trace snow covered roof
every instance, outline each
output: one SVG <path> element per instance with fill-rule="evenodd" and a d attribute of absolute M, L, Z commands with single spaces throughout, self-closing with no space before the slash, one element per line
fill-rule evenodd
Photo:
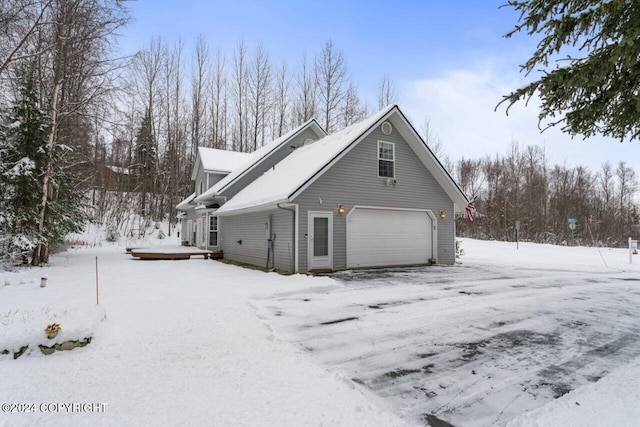
<path fill-rule="evenodd" d="M 285 144 L 294 137 L 310 127 L 314 127 L 317 133 L 324 136 L 326 133 L 314 119 L 307 120 L 307 122 L 256 150 L 246 157 L 243 164 L 198 197 L 195 201 L 204 201 L 212 198 L 220 194 L 241 177 L 245 175 L 266 159 L 280 147 Z"/>
<path fill-rule="evenodd" d="M 237 194 L 216 211 L 221 214 L 243 210 L 249 210 L 291 201 L 302 191 L 367 135 L 379 124 L 386 120 L 391 121 L 394 126 L 412 147 L 418 156 L 451 198 L 458 210 L 463 210 L 468 200 L 448 173 L 422 140 L 396 105 L 390 105 L 374 115 L 364 120 L 309 145 L 299 148 Z"/>
<path fill-rule="evenodd" d="M 195 179 L 197 172 L 199 163 L 201 163 L 204 171 L 208 173 L 212 173 L 227 174 L 240 166 L 245 162 L 249 155 L 248 153 L 202 147 L 198 147 L 198 151 L 192 174 L 192 180 Z"/>
<path fill-rule="evenodd" d="M 131 173 L 130 172 L 129 168 L 122 167 L 110 165 L 106 165 L 106 167 L 112 171 L 112 172 L 125 175 L 129 175 Z"/>
<path fill-rule="evenodd" d="M 177 210 L 183 210 L 181 211 L 187 210 L 193 207 L 194 206 L 190 203 L 195 199 L 196 193 L 194 192 L 186 198 L 179 203 L 176 207 Z"/>

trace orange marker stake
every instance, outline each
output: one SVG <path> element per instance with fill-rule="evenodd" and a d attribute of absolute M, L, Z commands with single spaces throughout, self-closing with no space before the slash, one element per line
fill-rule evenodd
<path fill-rule="evenodd" d="M 98 270 L 98 258 L 96 255 L 96 304 L 99 305 L 99 287 Z"/>

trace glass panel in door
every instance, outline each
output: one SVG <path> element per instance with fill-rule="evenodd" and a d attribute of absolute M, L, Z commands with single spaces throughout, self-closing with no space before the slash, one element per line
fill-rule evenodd
<path fill-rule="evenodd" d="M 329 218 L 325 217 L 314 217 L 313 220 L 314 221 L 313 225 L 314 229 L 313 234 L 314 238 L 313 243 L 313 257 L 324 256 L 328 256 L 329 252 L 329 243 L 328 239 L 329 235 Z"/>

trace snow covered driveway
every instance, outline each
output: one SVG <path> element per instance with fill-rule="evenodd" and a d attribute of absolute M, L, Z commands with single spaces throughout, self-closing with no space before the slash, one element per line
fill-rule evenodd
<path fill-rule="evenodd" d="M 345 272 L 332 275 L 344 286 L 309 289 L 284 293 L 254 302 L 260 314 L 281 339 L 299 344 L 321 364 L 373 390 L 392 403 L 407 420 L 437 425 L 442 420 L 455 426 L 501 426 L 526 411 L 539 407 L 576 388 L 598 380 L 614 369 L 640 356 L 640 276 L 636 265 L 629 265 L 624 251 L 581 248 L 559 248 L 541 245 L 522 245 L 518 252 L 513 245 L 465 240 L 464 245 L 469 255 L 463 258 L 464 264 L 452 267 L 433 267 Z"/>
<path fill-rule="evenodd" d="M 57 255 L 49 267 L 0 273 L 0 403 L 38 405 L 33 412 L 0 413 L 0 426 L 63 425 L 112 426 L 176 425 L 263 426 L 335 425 L 352 426 L 400 426 L 408 423 L 465 426 L 504 425 L 527 410 L 541 408 L 513 421 L 517 427 L 635 425 L 640 418 L 638 383 L 640 379 L 640 258 L 630 265 L 625 250 L 573 248 L 521 244 L 517 252 L 513 244 L 463 240 L 463 265 L 336 273 L 333 278 L 270 274 L 199 259 L 176 261 L 139 261 L 124 253 L 124 246 L 74 250 Z M 61 340 L 83 338 L 86 329 L 95 339 L 86 347 L 45 356 L 37 352 L 37 340 L 47 340 L 42 329 L 51 321 L 62 323 Z M 68 412 L 63 405 L 78 403 L 105 405 L 102 412 Z M 1 351 L 28 342 L 34 348 L 16 360 Z M 95 256 L 100 258 L 100 306 L 95 307 Z M 41 404 L 52 404 L 57 411 L 41 411 Z M 43 273 L 49 277 L 46 289 L 39 286 Z M 553 401 L 554 396 L 579 388 Z"/>
<path fill-rule="evenodd" d="M 276 339 L 247 303 L 248 299 L 301 288 L 334 283 L 329 279 L 303 276 L 286 277 L 200 259 L 173 261 L 140 261 L 125 253 L 123 246 L 68 251 L 55 256 L 53 266 L 0 273 L 0 426 L 289 426 L 312 425 L 349 426 L 401 426 L 407 424 L 378 404 L 371 393 L 320 367 L 298 348 Z M 43 356 L 37 348 L 37 340 L 47 323 L 56 321 L 62 324 L 61 340 L 83 338 L 84 332 L 75 337 L 71 316 L 95 307 L 95 256 L 100 260 L 100 307 L 107 319 L 96 322 L 92 316 L 77 316 L 74 323 L 86 325 L 94 339 L 87 347 Z M 31 343 L 32 350 L 15 360 L 1 351 L 16 344 Z M 98 411 L 69 410 L 69 405 L 97 405 Z M 47 288 L 39 288 L 42 273 L 48 274 Z"/>

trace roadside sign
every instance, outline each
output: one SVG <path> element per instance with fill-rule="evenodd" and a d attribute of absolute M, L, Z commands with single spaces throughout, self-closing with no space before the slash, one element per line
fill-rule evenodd
<path fill-rule="evenodd" d="M 632 240 L 630 236 L 629 239 L 629 263 L 632 264 L 632 256 L 638 254 L 638 241 L 636 240 Z"/>
<path fill-rule="evenodd" d="M 518 232 L 520 229 L 520 220 L 515 220 L 515 228 Z"/>
<path fill-rule="evenodd" d="M 572 246 L 573 245 L 575 244 L 574 234 L 574 231 L 576 227 L 577 219 L 575 218 L 568 218 L 569 227 L 571 231 Z"/>

